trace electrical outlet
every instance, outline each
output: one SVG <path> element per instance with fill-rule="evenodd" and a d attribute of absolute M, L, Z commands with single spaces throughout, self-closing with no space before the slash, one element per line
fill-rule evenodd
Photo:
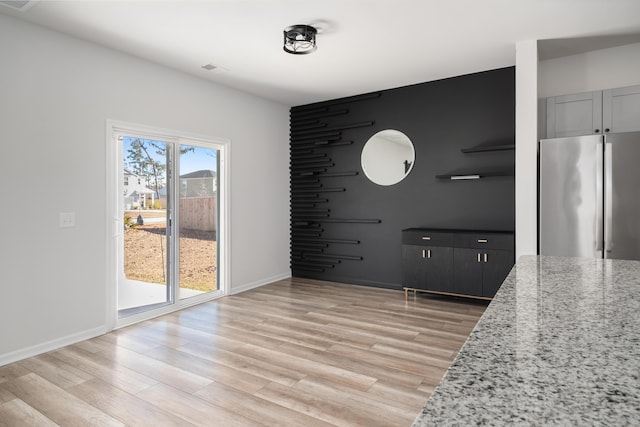
<path fill-rule="evenodd" d="M 75 212 L 61 212 L 59 215 L 59 226 L 60 228 L 64 228 L 75 227 Z"/>

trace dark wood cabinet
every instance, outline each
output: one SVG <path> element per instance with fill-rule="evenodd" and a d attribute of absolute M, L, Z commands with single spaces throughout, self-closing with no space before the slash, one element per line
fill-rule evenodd
<path fill-rule="evenodd" d="M 492 298 L 496 293 L 503 282 L 511 270 L 514 264 L 514 254 L 512 251 L 498 250 L 485 250 L 485 254 L 483 257 L 484 263 L 482 264 L 483 268 L 482 281 L 482 296 Z"/>
<path fill-rule="evenodd" d="M 464 248 L 454 248 L 454 254 L 453 285 L 451 292 L 458 294 L 474 296 L 482 296 L 482 272 L 483 268 L 481 255 L 479 250 Z"/>
<path fill-rule="evenodd" d="M 429 289 L 446 292 L 450 289 L 451 285 L 452 248 L 448 247 L 408 245 L 403 245 L 402 252 L 402 258 L 405 286 L 423 290 Z"/>
<path fill-rule="evenodd" d="M 465 296 L 486 299 L 492 299 L 514 264 L 514 234 L 510 232 L 416 229 L 403 230 L 402 264 L 403 268 L 403 284 L 405 291 L 410 290 Z"/>
<path fill-rule="evenodd" d="M 495 294 L 513 266 L 513 252 L 504 250 L 454 248 L 453 268 L 453 293 L 472 296 L 492 298 Z"/>

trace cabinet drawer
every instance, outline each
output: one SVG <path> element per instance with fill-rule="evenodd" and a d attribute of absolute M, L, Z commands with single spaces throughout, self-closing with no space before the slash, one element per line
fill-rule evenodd
<path fill-rule="evenodd" d="M 485 233 L 479 232 L 477 233 L 463 233 L 455 235 L 454 246 L 479 249 L 499 249 L 513 251 L 514 249 L 514 237 L 513 233 Z"/>
<path fill-rule="evenodd" d="M 438 246 L 453 246 L 453 234 L 448 232 L 438 231 L 434 231 L 427 229 L 408 229 L 402 231 L 402 243 L 406 245 Z"/>

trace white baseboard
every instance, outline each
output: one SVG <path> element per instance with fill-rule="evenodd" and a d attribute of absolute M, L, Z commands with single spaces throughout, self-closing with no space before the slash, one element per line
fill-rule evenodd
<path fill-rule="evenodd" d="M 57 349 L 102 335 L 108 332 L 106 325 L 100 327 L 80 332 L 28 347 L 0 355 L 0 366 L 8 364 Z M 281 280 L 286 279 L 291 277 L 291 273 L 288 272 L 238 286 L 234 286 L 229 294 L 232 295 L 240 293 Z"/>
<path fill-rule="evenodd" d="M 281 280 L 286 279 L 291 277 L 291 273 L 289 272 L 263 279 L 253 282 L 237 286 L 233 286 L 230 292 L 230 295 L 234 295 L 243 292 L 262 286 Z"/>
<path fill-rule="evenodd" d="M 1 366 L 31 357 L 47 352 L 55 350 L 75 343 L 102 335 L 108 332 L 105 325 L 100 327 L 83 331 L 53 340 L 0 355 L 0 366 Z"/>

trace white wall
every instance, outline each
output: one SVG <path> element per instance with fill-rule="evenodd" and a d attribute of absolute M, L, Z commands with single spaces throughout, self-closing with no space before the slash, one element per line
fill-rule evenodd
<path fill-rule="evenodd" d="M 593 51 L 581 54 L 541 61 L 539 65 L 540 80 L 539 95 L 542 99 L 546 97 L 635 85 L 640 85 L 640 43 Z"/>
<path fill-rule="evenodd" d="M 537 177 L 538 107 L 538 63 L 537 40 L 522 41 L 516 45 L 516 191 L 516 259 L 523 255 L 537 254 Z"/>
<path fill-rule="evenodd" d="M 102 332 L 107 325 L 106 302 L 110 284 L 106 284 L 106 148 L 106 120 L 111 119 L 231 140 L 231 261 L 232 293 L 290 274 L 288 252 L 288 107 L 196 78 L 149 62 L 0 15 L 0 179 L 3 188 L 0 215 L 2 251 L 0 258 L 0 364 Z M 58 213 L 76 212 L 76 228 L 58 228 Z"/>

